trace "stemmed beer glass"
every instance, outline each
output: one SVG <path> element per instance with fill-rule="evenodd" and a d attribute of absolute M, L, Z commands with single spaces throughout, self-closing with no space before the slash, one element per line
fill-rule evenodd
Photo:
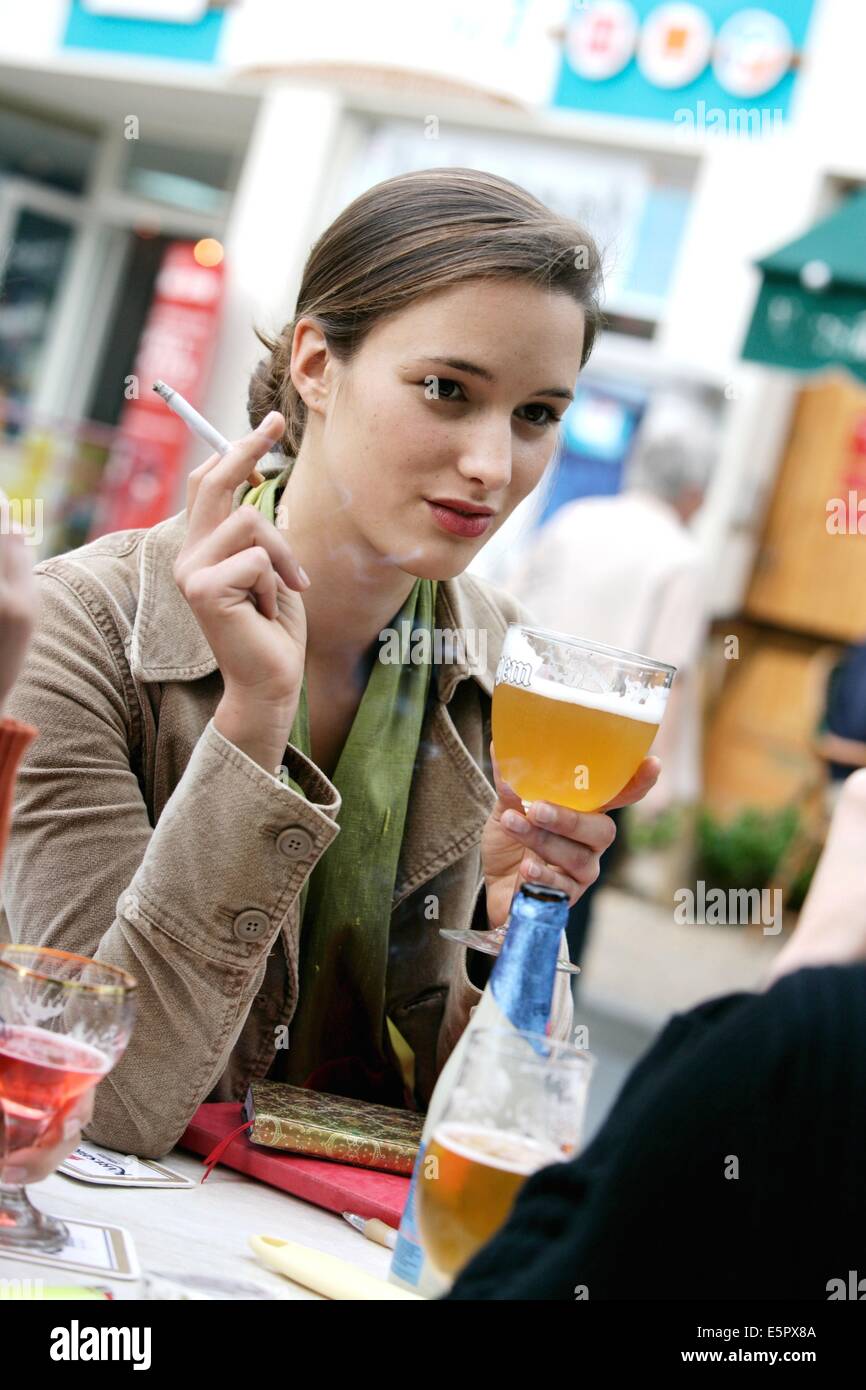
<path fill-rule="evenodd" d="M 117 967 L 55 949 L 0 942 L 0 1106 L 3 1116 L 3 1145 L 0 1154 L 0 1254 L 5 1249 L 57 1252 L 69 1239 L 65 1224 L 33 1207 L 23 1185 L 2 1182 L 4 1164 L 14 1165 L 14 1152 L 44 1144 L 53 1125 L 73 1108 L 79 1097 L 98 1083 L 123 1055 L 133 1027 L 137 985 L 133 977 Z"/>
<path fill-rule="evenodd" d="M 676 668 L 644 656 L 542 628 L 513 624 L 508 627 L 496 673 L 492 709 L 493 744 L 502 779 L 516 791 L 526 812 L 533 801 L 542 800 L 587 812 L 599 810 L 623 790 L 647 755 L 661 722 Z M 501 927 L 491 931 L 441 928 L 441 935 L 492 955 L 498 955 L 507 928 Z M 560 961 L 558 968 L 577 974 L 577 967 Z"/>
<path fill-rule="evenodd" d="M 440 1281 L 450 1281 L 505 1222 L 523 1184 L 537 1169 L 575 1157 L 580 1147 L 589 1084 L 596 1059 L 588 1052 L 546 1036 L 504 1027 L 479 1028 L 471 1035 L 463 1062 L 445 1109 L 433 1129 L 419 1173 L 417 1200 L 419 1232 L 426 1253 Z"/>

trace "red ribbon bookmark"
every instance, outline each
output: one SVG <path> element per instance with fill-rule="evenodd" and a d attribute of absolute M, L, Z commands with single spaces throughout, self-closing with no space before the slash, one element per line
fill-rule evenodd
<path fill-rule="evenodd" d="M 249 1120 L 242 1123 L 226 1135 L 222 1137 L 212 1151 L 203 1160 L 206 1170 L 201 1180 L 202 1184 L 206 1180 L 213 1168 L 219 1161 L 229 1144 L 242 1132 L 252 1127 L 253 1121 Z"/>

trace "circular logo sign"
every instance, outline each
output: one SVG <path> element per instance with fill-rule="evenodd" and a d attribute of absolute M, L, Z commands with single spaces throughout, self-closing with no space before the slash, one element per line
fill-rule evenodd
<path fill-rule="evenodd" d="M 758 96 L 774 88 L 789 69 L 794 50 L 789 31 L 783 20 L 766 10 L 748 9 L 734 15 L 725 22 L 718 35 L 713 65 L 715 75 L 720 85 L 733 95 L 744 97 Z"/>
<path fill-rule="evenodd" d="M 639 25 L 638 17 L 633 5 L 623 0 L 597 0 L 592 5 L 574 14 L 568 29 L 565 44 L 566 55 L 569 63 L 577 75 L 588 80 L 603 80 L 615 76 L 625 68 L 635 52 Z"/>
<path fill-rule="evenodd" d="M 664 88 L 679 88 L 687 85 L 697 78 L 709 63 L 713 44 L 713 29 L 706 15 L 697 5 L 689 3 L 672 3 L 659 6 L 647 18 L 644 24 L 638 49 L 638 64 L 643 74 L 651 84 Z"/>

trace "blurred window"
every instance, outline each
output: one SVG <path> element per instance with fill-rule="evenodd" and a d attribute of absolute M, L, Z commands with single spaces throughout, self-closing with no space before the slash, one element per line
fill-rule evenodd
<path fill-rule="evenodd" d="M 128 141 L 129 151 L 123 181 L 124 190 L 152 201 L 209 214 L 220 213 L 227 208 L 235 163 L 234 156 L 222 150 L 207 148 L 190 148 L 140 139 Z"/>
<path fill-rule="evenodd" d="M 0 175 L 22 177 L 72 193 L 80 193 L 84 189 L 96 147 L 96 136 L 43 118 L 0 107 Z"/>
<path fill-rule="evenodd" d="M 14 216 L 14 225 L 0 276 L 0 429 L 11 435 L 17 434 L 23 425 L 22 409 L 35 388 L 39 361 L 47 336 L 47 328 L 73 235 L 73 227 L 69 222 L 22 207 Z"/>

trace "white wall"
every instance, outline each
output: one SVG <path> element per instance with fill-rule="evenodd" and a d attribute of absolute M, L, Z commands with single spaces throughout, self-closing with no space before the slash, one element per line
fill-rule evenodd
<path fill-rule="evenodd" d="M 301 270 L 314 238 L 318 200 L 331 163 L 331 152 L 339 130 L 340 102 L 335 93 L 300 86 L 274 85 L 264 94 L 224 237 L 226 260 L 226 304 L 204 411 L 228 438 L 236 438 L 249 429 L 245 406 L 250 373 L 265 351 L 252 331 L 255 325 L 269 332 L 280 328 L 293 312 Z"/>
<path fill-rule="evenodd" d="M 37 60 L 46 59 L 58 49 L 65 29 L 71 0 L 38 0 L 34 3 L 19 5 L 8 0 L 3 9 L 0 30 L 0 61 Z"/>

